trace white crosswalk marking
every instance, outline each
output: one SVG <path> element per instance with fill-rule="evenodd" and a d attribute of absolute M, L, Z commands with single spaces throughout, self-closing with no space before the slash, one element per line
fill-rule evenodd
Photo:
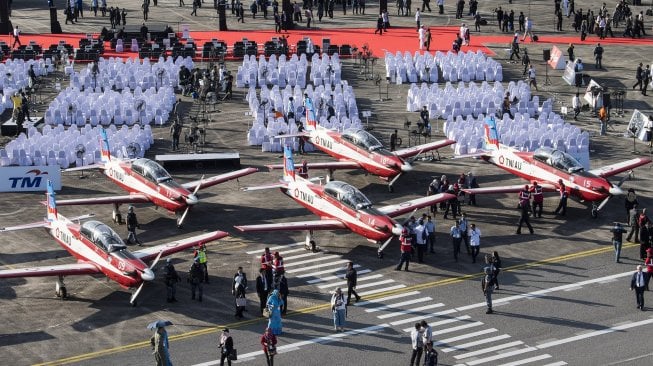
<path fill-rule="evenodd" d="M 464 329 L 480 326 L 484 324 L 483 322 L 477 321 L 478 322 L 473 322 L 454 327 L 441 330 L 433 332 L 433 336 L 440 335 L 453 332 Z"/>
<path fill-rule="evenodd" d="M 333 274 L 336 276 L 340 276 L 344 275 L 345 269 L 345 267 L 341 266 L 333 268 L 332 268 L 320 271 L 303 274 L 295 276 L 297 278 L 317 277 L 320 275 L 328 273 Z M 361 266 L 355 263 L 354 268 L 360 268 Z M 342 274 L 335 274 L 339 272 L 342 272 Z"/>
<path fill-rule="evenodd" d="M 308 263 L 319 262 L 323 262 L 327 261 L 331 259 L 341 258 L 340 256 L 334 255 L 329 255 L 325 256 L 321 256 L 317 258 L 313 258 L 305 260 L 298 261 L 294 261 L 289 263 L 285 263 L 285 267 L 293 267 L 302 265 Z M 346 261 L 344 262 L 348 262 L 350 261 Z"/>
<path fill-rule="evenodd" d="M 513 351 L 507 352 L 492 356 L 484 358 L 466 362 L 468 366 L 472 366 L 489 362 L 497 360 L 504 358 L 511 357 L 516 355 L 534 351 L 538 349 L 534 347 L 527 347 Z"/>
<path fill-rule="evenodd" d="M 450 309 L 439 312 L 433 313 L 431 314 L 418 316 L 406 319 L 404 319 L 392 322 L 390 324 L 394 326 L 403 324 L 414 323 L 418 321 L 425 320 L 431 318 L 449 314 L 456 312 L 458 312 L 454 309 Z"/>
<path fill-rule="evenodd" d="M 544 354 L 544 355 L 535 356 L 530 358 L 520 360 L 500 365 L 501 366 L 517 366 L 522 365 L 533 362 L 539 361 L 545 359 L 551 358 L 552 356 L 548 354 Z M 563 361 L 562 365 L 566 365 L 565 361 L 564 363 Z"/>
<path fill-rule="evenodd" d="M 306 281 L 309 284 L 313 284 L 335 280 L 342 278 L 345 274 L 344 270 L 341 275 L 334 275 L 323 277 L 317 278 L 312 280 Z M 360 275 L 372 272 L 372 270 L 370 269 L 364 269 L 357 271 L 357 273 L 360 277 Z M 354 268 L 358 268 L 361 266 L 359 265 L 354 265 Z M 324 273 L 331 273 L 331 271 L 327 271 Z M 304 275 L 301 277 L 308 277 L 310 276 Z"/>
<path fill-rule="evenodd" d="M 401 284 L 388 287 L 362 292 L 358 292 L 359 296 L 364 297 L 362 296 L 367 296 L 378 293 L 390 291 L 398 289 L 405 288 L 406 286 L 407 285 L 405 285 Z"/>
<path fill-rule="evenodd" d="M 434 346 L 447 346 L 455 342 L 466 339 L 499 331 L 495 328 L 490 328 L 479 331 L 471 333 L 466 333 L 462 335 L 448 338 L 439 340 L 441 341 L 434 342 Z M 450 348 L 447 348 L 442 350 L 444 353 L 456 350 L 455 346 Z M 502 339 L 511 337 L 508 335 L 497 336 L 500 337 L 505 337 L 500 339 Z"/>
<path fill-rule="evenodd" d="M 338 281 L 340 282 L 331 283 L 318 286 L 320 289 L 324 288 L 340 286 L 344 286 L 347 285 L 347 281 Z M 379 274 L 374 274 L 376 275 L 364 276 L 358 277 L 357 282 L 366 281 L 383 277 L 383 275 Z M 356 287 L 359 288 L 359 286 Z"/>
<path fill-rule="evenodd" d="M 301 272 L 309 270 L 329 267 L 333 267 L 337 265 L 342 265 L 342 264 L 350 262 L 349 260 L 344 259 L 342 260 L 334 261 L 327 263 L 323 263 L 315 265 L 302 267 L 303 268 L 291 269 L 286 269 L 285 272 L 288 273 L 294 273 Z M 337 269 L 338 268 L 334 268 L 331 270 L 336 271 Z"/>
<path fill-rule="evenodd" d="M 452 347 L 441 349 L 442 352 L 447 353 L 453 351 L 457 351 L 467 349 L 467 348 L 483 344 L 490 343 L 500 340 L 506 339 L 512 337 L 506 333 L 501 335 L 488 338 L 484 338 L 479 340 L 466 343 L 457 345 Z M 441 344 L 444 345 L 449 344 L 443 340 Z M 480 333 L 485 331 L 475 332 Z M 497 329 L 491 328 L 495 331 Z"/>
<path fill-rule="evenodd" d="M 435 304 L 431 304 L 407 310 L 393 312 L 391 313 L 378 316 L 379 319 L 385 319 L 402 315 L 419 313 L 420 312 L 424 310 L 427 310 L 442 307 L 445 305 L 442 303 L 437 303 Z"/>
<path fill-rule="evenodd" d="M 392 283 L 395 283 L 395 281 L 391 279 L 386 279 L 388 280 L 377 281 L 372 283 L 368 283 L 361 285 L 357 285 L 356 290 L 366 288 Z"/>
<path fill-rule="evenodd" d="M 294 262 L 295 259 L 310 257 L 316 257 L 316 253 L 312 253 L 312 252 L 300 254 L 292 256 L 287 256 L 286 254 L 288 253 L 284 252 L 284 257 L 283 255 L 284 262 Z M 325 256 L 321 256 L 322 258 Z"/>
<path fill-rule="evenodd" d="M 563 361 L 560 361 L 556 362 L 544 365 L 542 366 L 563 366 L 567 365 L 567 363 Z"/>
<path fill-rule="evenodd" d="M 357 303 L 356 306 L 360 306 L 375 305 L 385 302 L 385 301 L 397 299 L 411 296 L 420 295 L 419 291 L 409 291 L 409 292 L 383 297 L 372 300 L 365 301 Z"/>
<path fill-rule="evenodd" d="M 473 357 L 479 355 L 496 351 L 517 346 L 525 343 L 521 341 L 514 341 L 494 346 L 475 351 L 469 352 L 454 356 L 454 358 L 458 360 Z"/>
<path fill-rule="evenodd" d="M 375 308 L 369 309 L 364 310 L 369 313 L 388 310 L 391 309 L 400 308 L 406 305 L 416 304 L 422 302 L 424 302 L 434 300 L 430 297 L 423 297 L 425 298 L 420 298 L 418 299 L 405 301 L 389 305 L 380 306 Z"/>
<path fill-rule="evenodd" d="M 270 251 L 273 252 L 276 250 L 281 249 L 286 249 L 290 247 L 295 247 L 300 245 L 304 245 L 304 242 L 299 242 L 290 244 L 285 245 L 281 245 L 272 247 L 269 247 Z M 256 249 L 258 250 L 247 251 L 246 253 L 251 255 L 252 254 L 261 254 L 265 251 L 261 249 Z"/>

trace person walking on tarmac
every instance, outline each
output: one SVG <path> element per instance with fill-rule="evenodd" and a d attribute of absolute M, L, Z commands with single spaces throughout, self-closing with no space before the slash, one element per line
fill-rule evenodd
<path fill-rule="evenodd" d="M 537 217 L 541 218 L 543 210 L 543 190 L 541 186 L 537 182 L 533 182 L 533 185 L 530 190 L 533 198 L 532 206 L 533 218 Z"/>
<path fill-rule="evenodd" d="M 167 302 L 169 303 L 173 302 L 177 302 L 176 295 L 176 284 L 180 281 L 180 277 L 176 271 L 172 263 L 171 258 L 166 258 L 166 266 L 164 267 L 165 275 L 165 279 L 167 294 Z"/>
<path fill-rule="evenodd" d="M 243 317 L 243 312 L 246 307 L 246 299 L 247 279 L 246 275 L 243 271 L 243 267 L 238 267 L 237 273 L 234 276 L 232 288 L 232 294 L 235 298 L 235 302 L 236 310 L 235 317 L 242 319 Z"/>
<path fill-rule="evenodd" d="M 198 290 L 198 301 L 202 303 L 203 289 L 202 283 L 203 273 L 197 257 L 195 257 L 189 271 L 189 275 L 188 280 L 191 285 L 191 299 L 195 301 L 196 290 Z"/>
<path fill-rule="evenodd" d="M 347 293 L 348 291 L 347 300 L 347 304 L 351 304 L 351 299 L 352 293 L 355 297 L 356 302 L 360 301 L 360 296 L 356 293 L 355 288 L 357 284 L 357 272 L 353 265 L 353 262 L 348 262 L 347 266 L 347 270 L 344 277 L 347 282 Z"/>
<path fill-rule="evenodd" d="M 518 227 L 516 233 L 517 234 L 521 234 L 521 229 L 523 224 L 525 224 L 528 228 L 530 232 L 530 235 L 534 233 L 533 229 L 529 221 L 530 207 L 528 204 L 522 204 L 520 208 L 520 213 L 521 213 Z"/>
<path fill-rule="evenodd" d="M 519 192 L 519 201 L 518 208 L 526 207 L 530 212 L 530 204 L 531 194 L 530 189 L 528 185 L 525 185 L 523 189 Z"/>
<path fill-rule="evenodd" d="M 272 262 L 272 269 L 274 288 L 278 288 L 279 283 L 281 275 L 285 273 L 283 258 L 277 250 L 274 254 L 274 258 Z"/>
<path fill-rule="evenodd" d="M 412 249 L 412 238 L 408 231 L 408 230 L 405 226 L 399 239 L 401 244 L 400 245 L 401 257 L 399 263 L 396 267 L 395 270 L 399 271 L 405 262 L 405 271 L 409 271 L 408 267 L 409 267 L 410 260 Z"/>
<path fill-rule="evenodd" d="M 265 331 L 261 337 L 260 342 L 262 346 L 264 355 L 266 356 L 267 366 L 274 366 L 274 357 L 276 354 L 276 348 L 277 340 L 276 336 L 272 333 L 271 328 L 267 327 Z"/>
<path fill-rule="evenodd" d="M 561 216 L 566 216 L 567 200 L 568 196 L 566 191 L 566 187 L 562 179 L 558 180 L 559 187 L 558 189 L 560 194 L 560 198 L 559 203 L 557 207 L 553 213 L 557 215 L 559 212 Z"/>
<path fill-rule="evenodd" d="M 179 149 L 179 139 L 181 134 L 182 128 L 181 124 L 179 120 L 175 120 L 173 124 L 171 126 L 170 131 L 172 138 L 172 151 L 175 151 Z"/>
<path fill-rule="evenodd" d="M 203 275 L 201 279 L 201 281 L 206 283 L 207 285 L 209 282 L 208 269 L 207 264 L 207 260 L 206 247 L 204 243 L 202 243 L 198 245 L 198 249 L 194 251 L 194 258 L 197 258 L 201 269 L 202 269 Z"/>
<path fill-rule="evenodd" d="M 261 268 L 259 269 L 260 275 L 256 279 L 256 288 L 257 294 L 259 298 L 260 304 L 260 312 L 262 316 L 263 310 L 266 305 L 267 298 L 271 288 L 271 284 L 267 277 L 265 269 Z"/>
<path fill-rule="evenodd" d="M 268 283 L 271 286 L 273 278 L 272 271 L 272 263 L 274 259 L 269 247 L 264 248 L 264 252 L 261 256 L 260 263 L 261 261 L 261 269 L 265 270 L 265 273 L 267 277 Z"/>
<path fill-rule="evenodd" d="M 226 360 L 228 366 L 231 366 L 231 360 L 230 356 L 233 352 L 234 348 L 234 344 L 228 328 L 224 328 L 220 337 L 220 341 L 219 346 L 221 350 L 220 365 L 224 366 L 224 361 Z"/>
<path fill-rule="evenodd" d="M 128 235 L 127 242 L 130 244 L 136 243 L 140 247 L 142 244 L 138 239 L 136 235 L 136 229 L 140 227 L 135 213 L 134 211 L 134 207 L 130 205 L 128 209 L 127 218 L 126 224 L 127 224 Z"/>
<path fill-rule="evenodd" d="M 627 232 L 625 228 L 618 222 L 614 222 L 614 227 L 610 230 L 612 233 L 612 240 L 615 252 L 615 262 L 618 263 L 620 262 L 620 257 L 622 246 L 623 238 L 623 234 Z"/>

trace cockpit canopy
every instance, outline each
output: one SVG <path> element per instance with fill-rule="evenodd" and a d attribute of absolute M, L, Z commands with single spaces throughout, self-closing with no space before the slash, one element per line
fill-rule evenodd
<path fill-rule="evenodd" d="M 347 129 L 342 133 L 342 137 L 347 140 L 359 147 L 364 148 L 370 151 L 375 151 L 384 148 L 380 141 L 368 132 L 362 129 Z"/>
<path fill-rule="evenodd" d="M 535 159 L 545 163 L 557 169 L 562 170 L 568 173 L 576 173 L 584 170 L 584 169 L 580 162 L 570 155 L 562 151 L 553 149 L 548 147 L 541 147 L 536 150 L 533 155 Z"/>
<path fill-rule="evenodd" d="M 339 201 L 348 206 L 357 209 L 366 209 L 371 207 L 372 205 L 371 201 L 362 193 L 354 187 L 346 183 L 338 181 L 331 181 L 326 184 L 324 190 L 326 194 L 335 198 Z"/>
<path fill-rule="evenodd" d="M 98 221 L 91 220 L 83 223 L 81 227 L 81 234 L 96 245 L 108 252 L 114 252 L 126 249 L 126 246 L 118 234 L 108 226 Z"/>
<path fill-rule="evenodd" d="M 153 182 L 158 183 L 167 183 L 173 180 L 169 173 L 159 164 L 152 160 L 144 158 L 140 158 L 134 160 L 131 167 L 133 171 L 142 176 Z"/>

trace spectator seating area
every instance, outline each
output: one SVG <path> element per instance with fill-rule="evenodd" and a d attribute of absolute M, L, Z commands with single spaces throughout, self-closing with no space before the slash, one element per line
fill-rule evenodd
<path fill-rule="evenodd" d="M 274 85 L 283 88 L 288 84 L 293 87 L 297 85 L 301 88 L 305 88 L 308 68 L 308 62 L 305 55 L 298 57 L 294 54 L 288 61 L 285 55 L 282 55 L 277 59 L 276 55 L 271 55 L 267 61 L 264 55 L 260 55 L 257 62 L 256 56 L 252 55 L 244 58 L 241 66 L 239 66 L 236 76 L 236 86 L 241 88 L 246 87 L 261 87 L 269 85 Z"/>
<path fill-rule="evenodd" d="M 74 125 L 66 129 L 62 124 L 53 128 L 47 124 L 40 133 L 35 127 L 30 127 L 26 135 L 22 132 L 18 138 L 8 143 L 4 149 L 0 149 L 0 166 L 19 165 L 23 166 L 38 165 L 58 165 L 62 168 L 67 168 L 73 164 L 77 166 L 88 165 L 100 162 L 99 127 L 93 127 L 86 125 L 81 129 Z M 135 152 L 135 157 L 143 157 L 145 152 L 153 142 L 152 132 L 150 126 L 135 125 L 131 127 L 124 126 L 119 129 L 111 125 L 107 130 L 112 156 L 120 157 L 128 157 L 131 151 Z M 84 145 L 83 158 L 77 157 L 78 145 Z M 138 150 L 128 149 L 129 144 L 138 143 Z"/>
<path fill-rule="evenodd" d="M 27 88 L 29 80 L 28 73 L 30 66 L 34 64 L 34 71 L 37 76 L 44 76 L 53 71 L 54 67 L 51 61 L 40 59 L 42 60 L 28 60 L 26 61 L 21 59 L 13 60 L 9 59 L 4 63 L 0 63 L 0 88 L 4 94 L 10 96 L 15 91 Z"/>
<path fill-rule="evenodd" d="M 140 60 L 113 58 L 106 59 L 100 58 L 98 62 L 99 75 L 93 76 L 91 64 L 77 72 L 71 68 L 70 86 L 78 89 L 97 88 L 120 90 L 127 89 L 135 90 L 139 86 L 143 91 L 153 87 L 168 86 L 174 88 L 178 87 L 178 77 L 179 69 L 183 65 L 190 69 L 194 68 L 194 63 L 190 57 L 186 58 L 160 57 L 154 63 L 147 58 Z"/>
<path fill-rule="evenodd" d="M 256 95 L 256 90 L 251 88 L 246 96 L 254 121 L 248 132 L 247 139 L 249 145 L 262 145 L 263 151 L 281 151 L 282 141 L 273 137 L 282 134 L 293 134 L 297 132 L 296 121 L 306 125 L 304 108 L 302 102 L 304 93 L 308 94 L 316 108 L 316 117 L 322 126 L 342 131 L 349 128 L 361 128 L 362 124 L 358 116 L 358 110 L 353 89 L 345 80 L 333 87 L 321 85 L 314 88 L 310 83 L 304 91 L 298 86 L 291 88 L 288 84 L 283 90 L 276 86 L 269 89 L 265 87 L 261 89 L 260 98 Z M 284 116 L 288 115 L 288 102 L 291 95 L 295 102 L 295 119 L 289 118 L 287 123 L 283 117 L 276 117 L 271 110 L 283 111 Z M 334 115 L 329 118 L 328 106 L 332 99 Z M 312 147 L 307 144 L 305 149 L 310 152 Z M 298 139 L 293 138 L 295 146 Z"/>
<path fill-rule="evenodd" d="M 126 88 L 119 92 L 107 89 L 101 92 L 95 92 L 91 89 L 81 90 L 75 87 L 70 87 L 61 92 L 50 104 L 45 114 L 45 123 L 49 125 L 76 125 L 81 127 L 88 123 L 93 127 L 99 124 L 106 126 L 114 124 L 119 125 L 149 124 L 153 122 L 159 126 L 166 123 L 176 100 L 173 87 L 165 86 L 158 89 L 153 86 L 143 92 L 140 86 L 136 86 L 133 92 Z"/>
<path fill-rule="evenodd" d="M 449 81 L 442 87 L 436 84 L 429 85 L 423 82 L 419 88 L 416 84 L 412 84 L 408 92 L 407 103 L 407 111 L 419 111 L 423 106 L 427 106 L 431 119 L 441 118 L 446 119 L 452 117 L 472 115 L 477 117 L 481 114 L 494 114 L 501 107 L 506 92 L 510 93 L 511 101 L 517 99 L 518 103 L 511 108 L 512 112 L 529 113 L 532 117 L 538 114 L 539 97 L 533 97 L 532 101 L 529 85 L 521 80 L 516 83 L 512 81 L 506 86 L 497 81 L 491 84 L 485 81 L 479 85 L 473 81 L 468 84 L 461 82 L 454 87 Z"/>
<path fill-rule="evenodd" d="M 421 53 L 417 50 L 413 56 L 407 51 L 402 55 L 400 51 L 394 55 L 388 52 L 385 53 L 386 75 L 391 83 L 440 82 L 440 75 L 444 81 L 460 81 L 467 82 L 475 80 L 480 81 L 503 81 L 502 65 L 484 54 L 480 50 L 476 52 L 461 52 L 457 53 L 449 52 L 445 53 L 438 51 L 433 55 L 429 52 Z"/>
<path fill-rule="evenodd" d="M 323 53 L 321 56 L 315 52 L 311 57 L 311 64 L 310 79 L 315 86 L 324 84 L 325 86 L 330 85 L 338 85 L 341 81 L 342 65 L 338 53 L 336 53 L 331 56 Z"/>

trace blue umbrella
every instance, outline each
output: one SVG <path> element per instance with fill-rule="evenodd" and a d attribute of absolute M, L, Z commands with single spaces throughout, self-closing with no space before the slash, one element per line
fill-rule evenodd
<path fill-rule="evenodd" d="M 153 329 L 157 328 L 161 328 L 172 325 L 174 324 L 170 321 L 166 320 L 158 320 L 147 325 L 147 329 L 153 330 Z"/>

